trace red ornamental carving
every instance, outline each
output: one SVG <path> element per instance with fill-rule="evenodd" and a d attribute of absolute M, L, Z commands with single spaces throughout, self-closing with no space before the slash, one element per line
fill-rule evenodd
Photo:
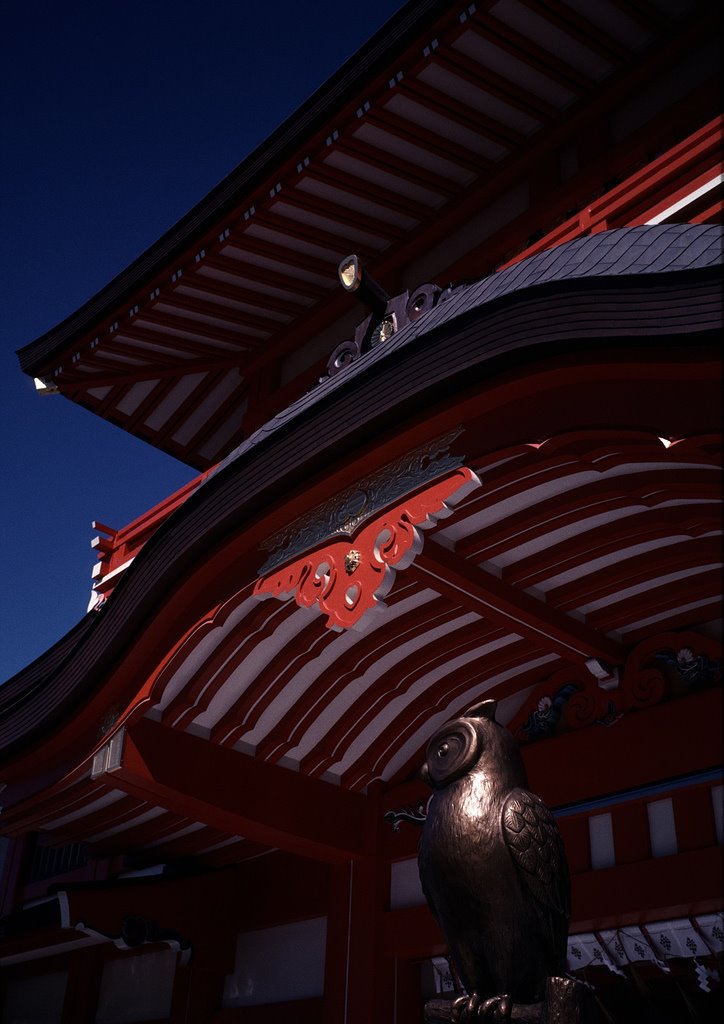
<path fill-rule="evenodd" d="M 364 526 L 354 538 L 332 541 L 278 571 L 258 580 L 253 593 L 258 598 L 274 597 L 284 600 L 294 597 L 300 607 L 316 606 L 327 616 L 327 627 L 332 629 L 363 628 L 370 614 L 384 606 L 383 598 L 391 589 L 397 571 L 410 565 L 423 546 L 422 530 L 429 529 L 439 520 L 450 515 L 455 505 L 480 484 L 480 480 L 472 470 L 462 467 L 440 478 L 426 489 L 414 493 Z"/>

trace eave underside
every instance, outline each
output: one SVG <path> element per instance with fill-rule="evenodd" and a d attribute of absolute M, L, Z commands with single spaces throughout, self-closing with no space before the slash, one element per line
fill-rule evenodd
<path fill-rule="evenodd" d="M 75 838 L 108 850 L 133 847 L 162 855 L 239 859 L 269 844 L 284 847 L 284 835 L 249 826 L 259 813 L 221 806 L 213 813 L 174 795 L 173 777 L 162 777 L 143 752 L 95 774 L 93 765 L 114 732 L 127 728 L 126 741 L 172 751 L 200 745 L 243 773 L 255 764 L 281 787 L 295 778 L 355 797 L 377 780 L 391 786 L 411 776 L 431 729 L 484 695 L 500 700 L 500 720 L 509 724 L 548 678 L 590 679 L 585 661 L 593 657 L 621 671 L 641 645 L 684 631 L 695 647 L 719 634 L 721 601 L 721 452 L 719 367 L 720 292 L 717 274 L 701 268 L 663 285 L 657 274 L 587 285 L 560 282 L 446 319 L 442 309 L 435 329 L 352 366 L 349 377 L 329 384 L 325 401 L 302 404 L 222 466 L 150 540 L 90 627 L 41 682 L 40 667 L 11 681 L 3 714 L 9 780 L 6 826 L 23 830 L 31 822 L 57 841 Z M 264 559 L 261 546 L 274 530 L 407 451 L 447 434 L 454 451 L 483 481 L 449 517 L 425 533 L 425 548 L 412 565 L 400 572 L 383 608 L 364 631 L 331 632 L 321 615 L 287 602 L 254 599 L 251 586 Z M 33 796 L 24 763 L 60 765 L 60 750 L 76 752 L 49 794 Z M 535 343 L 498 354 L 496 330 L 510 343 L 513 322 L 523 323 Z M 355 853 L 318 832 L 308 847 L 333 860 Z M 566 310 L 575 323 L 575 340 L 551 312 Z"/>

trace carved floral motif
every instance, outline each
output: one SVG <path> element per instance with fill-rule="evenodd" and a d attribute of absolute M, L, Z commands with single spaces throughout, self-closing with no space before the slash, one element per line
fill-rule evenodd
<path fill-rule="evenodd" d="M 412 494 L 363 527 L 355 537 L 352 551 L 348 539 L 329 542 L 277 572 L 260 578 L 255 585 L 254 595 L 259 598 L 275 597 L 284 600 L 293 596 L 300 607 L 317 607 L 327 616 L 326 626 L 333 629 L 362 628 L 369 614 L 384 606 L 383 599 L 393 584 L 396 571 L 408 567 L 423 546 L 422 532 L 452 513 L 453 507 L 469 492 L 480 485 L 480 481 L 472 470 L 462 467 L 438 479 L 429 487 Z M 354 567 L 350 573 L 349 555 L 354 555 Z"/>
<path fill-rule="evenodd" d="M 589 673 L 571 668 L 561 669 L 538 686 L 511 723 L 511 729 L 521 743 L 535 741 L 558 733 L 593 725 L 610 727 L 631 711 L 643 709 L 719 682 L 721 678 L 721 653 L 717 641 L 687 631 L 679 634 L 661 634 L 644 641 L 631 651 L 624 666 L 617 669 L 621 682 L 616 688 L 605 688 Z"/>
<path fill-rule="evenodd" d="M 551 689 L 551 693 L 545 693 L 539 698 L 535 707 L 530 713 L 525 723 L 521 727 L 521 731 L 527 739 L 538 739 L 551 735 L 556 732 L 569 700 L 581 689 L 577 683 L 567 682 L 556 689 Z"/>

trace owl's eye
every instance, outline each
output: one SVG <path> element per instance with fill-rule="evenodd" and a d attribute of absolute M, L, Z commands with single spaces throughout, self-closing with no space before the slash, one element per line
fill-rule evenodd
<path fill-rule="evenodd" d="M 441 731 L 428 745 L 427 764 L 430 781 L 438 786 L 460 777 L 477 760 L 480 742 L 478 734 L 471 722 L 462 720 L 447 725 Z"/>

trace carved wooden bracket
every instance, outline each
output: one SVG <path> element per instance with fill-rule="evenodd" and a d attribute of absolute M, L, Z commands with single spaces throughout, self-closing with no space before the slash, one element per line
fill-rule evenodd
<path fill-rule="evenodd" d="M 327 617 L 326 627 L 333 629 L 363 628 L 370 614 L 384 606 L 383 598 L 390 591 L 396 572 L 410 565 L 423 546 L 422 530 L 429 529 L 439 520 L 450 515 L 455 505 L 480 484 L 480 480 L 472 470 L 462 467 L 442 477 L 426 488 L 413 493 L 368 523 L 352 539 L 332 540 L 280 570 L 258 579 L 253 594 L 260 599 L 274 597 L 284 600 L 294 597 L 300 607 L 317 606 Z"/>
<path fill-rule="evenodd" d="M 602 684 L 600 678 L 567 667 L 554 673 L 538 686 L 515 716 L 509 727 L 521 743 L 542 739 L 555 734 L 592 725 L 612 726 L 624 715 L 720 682 L 722 663 L 722 648 L 718 640 L 690 631 L 677 633 L 660 633 L 643 641 L 630 652 L 625 665 L 611 669 L 607 678 L 621 682 L 611 687 Z"/>

